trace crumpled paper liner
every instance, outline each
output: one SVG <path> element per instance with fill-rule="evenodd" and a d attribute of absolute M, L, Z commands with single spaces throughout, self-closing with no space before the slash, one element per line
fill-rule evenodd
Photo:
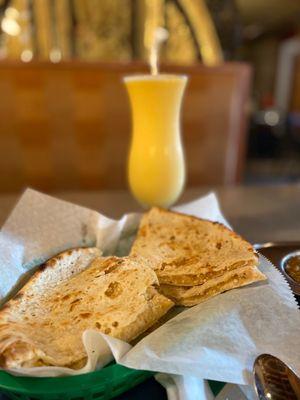
<path fill-rule="evenodd" d="M 133 347 L 126 343 L 95 331 L 89 330 L 83 333 L 83 340 L 88 356 L 88 361 L 83 369 L 76 371 L 66 368 L 44 367 L 10 370 L 11 373 L 30 376 L 48 376 L 71 375 L 89 372 L 106 365 L 114 357 L 117 362 L 127 367 L 184 375 L 191 375 L 202 378 L 244 384 L 251 382 L 252 363 L 259 353 L 272 353 L 291 365 L 300 374 L 300 313 L 294 298 L 284 278 L 264 257 L 260 257 L 260 269 L 268 276 L 268 281 L 229 291 L 184 311 L 144 338 Z M 94 211 L 59 200 L 31 190 L 27 190 L 6 222 L 0 234 L 0 273 L 2 278 L 0 282 L 0 294 L 3 299 L 24 274 L 46 259 L 68 248 L 86 245 L 97 245 L 105 254 L 127 255 L 141 216 L 137 214 L 128 214 L 118 221 L 112 220 Z M 176 210 L 229 225 L 222 215 L 215 195 L 211 194 L 207 196 L 176 208 Z"/>

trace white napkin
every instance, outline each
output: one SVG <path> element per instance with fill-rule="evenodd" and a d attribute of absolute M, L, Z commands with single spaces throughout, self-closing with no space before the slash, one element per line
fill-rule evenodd
<path fill-rule="evenodd" d="M 244 385 L 240 386 L 232 384 L 226 384 L 215 398 L 207 381 L 193 376 L 189 376 L 169 374 L 160 373 L 155 375 L 156 380 L 166 389 L 168 400 L 220 400 L 258 400 L 253 387 L 249 386 Z"/>
<path fill-rule="evenodd" d="M 193 376 L 177 375 L 160 373 L 155 375 L 156 380 L 166 389 L 168 400 L 213 400 L 214 396 L 212 393 L 207 381 L 198 378 Z"/>

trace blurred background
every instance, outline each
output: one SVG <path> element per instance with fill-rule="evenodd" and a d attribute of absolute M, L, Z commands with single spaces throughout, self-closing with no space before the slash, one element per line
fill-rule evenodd
<path fill-rule="evenodd" d="M 29 0 L 0 0 L 0 150 L 0 192 L 16 192 L 29 185 L 44 191 L 88 189 L 118 189 L 126 187 L 126 160 L 130 134 L 130 115 L 128 102 L 121 78 L 130 73 L 147 71 L 147 61 L 154 30 L 157 26 L 165 26 L 169 32 L 169 38 L 163 47 L 161 56 L 162 70 L 188 74 L 190 78 L 183 109 L 183 134 L 187 157 L 189 186 L 204 186 L 247 184 L 271 184 L 300 181 L 300 0 Z"/>

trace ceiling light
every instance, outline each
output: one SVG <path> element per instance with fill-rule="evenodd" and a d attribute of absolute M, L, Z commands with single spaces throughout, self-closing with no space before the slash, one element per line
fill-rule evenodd
<path fill-rule="evenodd" d="M 13 36 L 17 36 L 20 34 L 21 30 L 20 26 L 16 20 L 6 17 L 5 16 L 2 20 L 1 25 L 2 31 L 9 35 Z"/>
<path fill-rule="evenodd" d="M 49 57 L 51 62 L 56 63 L 60 62 L 62 57 L 62 55 L 61 50 L 57 48 L 53 48 L 50 52 Z"/>
<path fill-rule="evenodd" d="M 6 7 L 5 13 L 5 17 L 9 18 L 10 19 L 17 19 L 19 16 L 19 12 L 16 8 L 12 7 L 8 7 L 7 9 Z"/>
<path fill-rule="evenodd" d="M 20 57 L 23 62 L 30 62 L 32 60 L 33 56 L 33 52 L 29 49 L 24 49 L 26 50 L 23 50 Z"/>

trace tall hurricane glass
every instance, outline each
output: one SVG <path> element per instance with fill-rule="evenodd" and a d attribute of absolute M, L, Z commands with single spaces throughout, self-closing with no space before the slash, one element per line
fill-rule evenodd
<path fill-rule="evenodd" d="M 132 123 L 133 129 L 128 164 L 128 178 L 130 187 L 133 194 L 140 203 L 146 207 L 154 206 L 169 207 L 177 200 L 183 189 L 185 181 L 185 165 L 180 126 L 180 113 L 183 96 L 187 81 L 187 76 L 158 74 L 158 75 L 133 76 L 125 77 L 124 81 L 129 95 L 132 113 Z"/>

